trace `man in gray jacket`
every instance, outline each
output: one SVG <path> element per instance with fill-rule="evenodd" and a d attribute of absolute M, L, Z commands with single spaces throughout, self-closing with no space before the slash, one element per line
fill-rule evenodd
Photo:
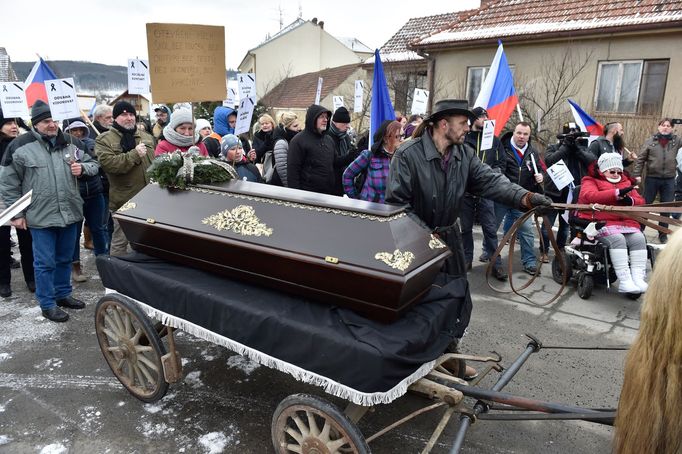
<path fill-rule="evenodd" d="M 59 130 L 58 123 L 53 120 L 49 105 L 38 99 L 31 109 L 32 130 L 11 142 L 6 151 L 0 169 L 0 198 L 8 206 L 33 189 L 32 200 L 26 211 L 16 216 L 10 223 L 18 229 L 30 229 L 33 240 L 36 297 L 41 307 L 43 316 L 55 322 L 66 322 L 70 316 L 59 308 L 81 309 L 86 306 L 83 302 L 72 297 L 71 276 L 71 262 L 76 240 L 77 224 L 83 221 L 83 201 L 80 195 L 77 179 L 82 175 L 95 176 L 99 169 L 97 162 L 90 159 L 82 142 L 70 136 L 66 136 Z"/>

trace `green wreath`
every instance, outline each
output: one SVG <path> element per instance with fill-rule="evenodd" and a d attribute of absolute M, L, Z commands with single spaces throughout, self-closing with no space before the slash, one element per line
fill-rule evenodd
<path fill-rule="evenodd" d="M 171 187 L 185 189 L 188 184 L 214 184 L 229 181 L 238 177 L 234 168 L 227 163 L 206 157 L 202 157 L 190 152 L 183 153 L 177 151 L 170 153 L 166 153 L 156 157 L 146 172 L 151 180 L 159 184 L 162 188 Z"/>

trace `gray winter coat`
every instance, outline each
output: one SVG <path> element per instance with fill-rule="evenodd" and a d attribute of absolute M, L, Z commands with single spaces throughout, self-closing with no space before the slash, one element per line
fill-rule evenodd
<path fill-rule="evenodd" d="M 278 139 L 274 146 L 273 153 L 275 164 L 275 168 L 279 176 L 282 183 L 285 187 L 288 186 L 287 173 L 287 167 L 288 151 L 289 143 L 284 139 Z"/>
<path fill-rule="evenodd" d="M 676 178 L 676 159 L 677 153 L 682 145 L 678 136 L 673 135 L 664 148 L 660 142 L 656 134 L 645 141 L 636 161 L 633 172 L 633 176 L 637 177 L 641 176 L 646 165 L 648 177 L 666 178 Z"/>
<path fill-rule="evenodd" d="M 31 203 L 24 214 L 15 218 L 25 217 L 29 228 L 63 227 L 83 220 L 83 201 L 81 197 L 77 178 L 71 174 L 70 161 L 74 157 L 82 165 L 84 177 L 98 175 L 99 164 L 86 153 L 84 144 L 78 139 L 68 138 L 60 130 L 53 146 L 47 142 L 34 130 L 19 137 L 10 143 L 3 158 L 0 170 L 0 195 L 4 203 L 8 206 L 15 202 L 23 195 L 33 190 Z"/>

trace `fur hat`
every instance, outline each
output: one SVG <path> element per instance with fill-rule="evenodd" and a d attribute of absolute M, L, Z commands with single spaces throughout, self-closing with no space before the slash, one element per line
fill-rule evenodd
<path fill-rule="evenodd" d="M 42 100 L 38 99 L 33 105 L 31 109 L 31 121 L 33 126 L 34 126 L 41 121 L 52 117 L 51 111 L 49 105 Z"/>
<path fill-rule="evenodd" d="M 233 134 L 227 134 L 222 138 L 221 143 L 221 155 L 226 156 L 228 151 L 233 148 L 237 146 L 241 146 L 241 142 L 237 136 Z"/>
<path fill-rule="evenodd" d="M 350 123 L 351 119 L 348 111 L 344 106 L 340 106 L 334 113 L 331 120 L 337 123 Z"/>
<path fill-rule="evenodd" d="M 598 160 L 598 167 L 600 172 L 603 173 L 608 170 L 616 168 L 622 170 L 623 170 L 622 157 L 619 153 L 612 152 L 608 152 L 601 155 Z"/>
<path fill-rule="evenodd" d="M 171 129 L 175 130 L 178 126 L 184 123 L 192 123 L 192 112 L 188 109 L 180 109 L 175 111 L 174 111 L 170 121 L 168 125 Z"/>
<path fill-rule="evenodd" d="M 119 101 L 114 105 L 112 113 L 114 119 L 116 119 L 120 114 L 125 113 L 131 113 L 136 116 L 136 111 L 133 105 L 126 101 Z"/>
<path fill-rule="evenodd" d="M 207 127 L 211 128 L 211 125 L 209 121 L 205 119 L 199 119 L 195 120 L 195 129 L 196 131 L 200 131 L 205 128 Z"/>

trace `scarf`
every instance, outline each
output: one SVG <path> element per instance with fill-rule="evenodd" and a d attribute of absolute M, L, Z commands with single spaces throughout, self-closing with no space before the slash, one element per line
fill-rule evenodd
<path fill-rule="evenodd" d="M 655 136 L 662 147 L 665 148 L 672 138 L 672 134 L 663 134 L 659 133 Z"/>
<path fill-rule="evenodd" d="M 294 138 L 299 131 L 295 131 L 287 128 L 284 128 L 283 137 L 287 142 L 289 142 Z"/>
<path fill-rule="evenodd" d="M 337 157 L 342 158 L 348 155 L 349 149 L 349 137 L 346 132 L 341 131 L 336 128 L 333 122 L 330 122 L 329 132 L 338 140 L 338 144 Z"/>
<path fill-rule="evenodd" d="M 191 146 L 197 143 L 200 138 L 198 132 L 195 131 L 194 136 L 185 136 L 179 133 L 168 125 L 163 128 L 163 138 L 173 145 L 180 147 L 186 148 Z"/>
<path fill-rule="evenodd" d="M 112 127 L 120 132 L 122 135 L 120 143 L 122 151 L 126 152 L 136 148 L 135 133 L 137 129 L 135 125 L 132 129 L 127 129 L 123 127 L 116 122 L 114 122 Z"/>
<path fill-rule="evenodd" d="M 528 147 L 528 143 L 527 143 L 522 147 L 518 147 L 515 143 L 512 136 L 510 140 L 510 144 L 512 147 L 515 153 L 515 155 L 518 165 L 521 165 L 522 162 L 526 151 Z"/>

